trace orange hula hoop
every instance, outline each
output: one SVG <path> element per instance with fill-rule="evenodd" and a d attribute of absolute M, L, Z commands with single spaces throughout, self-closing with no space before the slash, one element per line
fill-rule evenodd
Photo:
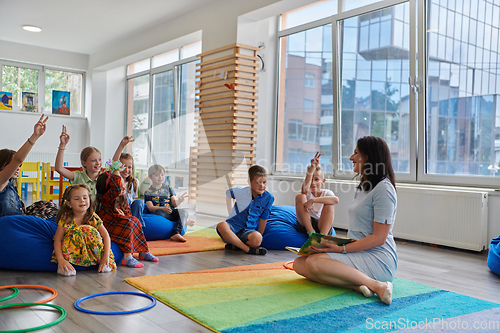
<path fill-rule="evenodd" d="M 22 284 L 18 284 L 16 285 L 12 285 L 0 286 L 0 290 L 4 289 L 15 288 L 26 288 L 37 289 L 41 289 L 52 292 L 52 295 L 46 299 L 40 300 L 41 301 L 31 302 L 34 303 L 46 303 L 51 301 L 56 298 L 58 294 L 56 290 L 50 287 L 36 285 Z M 24 306 L 20 306 L 18 307 L 22 307 Z M 0 308 L 1 310 L 1 305 Z"/>
<path fill-rule="evenodd" d="M 283 265 L 286 269 L 293 270 L 294 270 L 293 267 L 293 261 L 287 261 L 289 262 L 285 262 Z"/>

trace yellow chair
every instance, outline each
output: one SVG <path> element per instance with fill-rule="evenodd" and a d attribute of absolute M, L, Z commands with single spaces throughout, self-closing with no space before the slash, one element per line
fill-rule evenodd
<path fill-rule="evenodd" d="M 59 200 L 59 193 L 54 194 L 53 192 L 55 188 L 59 188 L 59 180 L 54 180 L 55 167 L 51 167 L 50 163 L 46 163 L 42 163 L 41 194 L 41 199 L 47 201 Z"/>
<path fill-rule="evenodd" d="M 36 201 L 40 200 L 40 190 L 41 168 L 41 162 L 23 162 L 20 168 L 18 179 L 18 192 L 20 197 L 21 195 L 22 183 L 32 184 L 32 202 L 36 202 Z M 24 176 L 23 173 L 25 172 L 36 173 L 36 176 Z"/>

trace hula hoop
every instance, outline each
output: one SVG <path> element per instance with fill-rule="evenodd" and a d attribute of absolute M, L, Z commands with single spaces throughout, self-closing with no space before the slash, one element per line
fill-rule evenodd
<path fill-rule="evenodd" d="M 293 270 L 294 270 L 293 267 L 293 261 L 287 261 L 289 262 L 285 262 L 283 265 L 286 269 Z"/>
<path fill-rule="evenodd" d="M 41 289 L 46 290 L 52 292 L 52 295 L 48 298 L 40 301 L 32 302 L 33 303 L 39 303 L 37 304 L 45 303 L 49 302 L 56 298 L 58 294 L 56 290 L 50 287 L 36 285 L 22 284 L 18 284 L 16 285 L 12 285 L 0 286 L 0 290 L 4 289 L 17 288 L 24 288 Z M 18 307 L 22 307 L 23 305 L 21 304 L 30 304 L 28 303 L 20 303 L 19 302 Z"/>
<path fill-rule="evenodd" d="M 6 297 L 0 299 L 0 302 L 6 301 L 11 299 L 15 297 L 19 294 L 19 290 L 16 288 L 10 288 L 8 289 L 13 289 L 14 293 Z"/>
<path fill-rule="evenodd" d="M 77 300 L 74 304 L 74 306 L 77 310 L 91 314 L 106 315 L 116 315 L 129 314 L 141 312 L 150 309 L 156 305 L 156 299 L 149 295 L 141 293 L 135 292 L 107 292 L 103 293 L 99 293 L 83 297 Z M 100 296 L 109 295 L 116 295 L 114 294 L 130 295 L 134 295 L 144 297 L 150 299 L 152 303 L 145 307 L 133 310 L 114 312 L 105 312 L 89 310 L 84 308 L 80 307 L 80 303 L 85 300 L 96 297 Z"/>
<path fill-rule="evenodd" d="M 61 312 L 61 316 L 53 322 L 32 328 L 16 330 L 1 331 L 3 332 L 7 332 L 11 333 L 18 332 L 28 332 L 43 329 L 57 324 L 66 318 L 67 313 L 65 309 L 57 305 L 52 304 L 36 303 L 32 302 L 30 303 L 17 303 L 4 305 L 0 305 L 0 310 L 2 310 L 8 308 L 18 307 L 35 306 L 46 306 L 54 308 L 60 311 Z"/>

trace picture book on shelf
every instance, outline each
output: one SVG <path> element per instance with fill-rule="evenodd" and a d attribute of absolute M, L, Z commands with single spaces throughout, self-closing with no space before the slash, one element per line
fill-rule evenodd
<path fill-rule="evenodd" d="M 313 246 L 317 248 L 323 248 L 327 247 L 320 242 L 327 242 L 334 243 L 338 245 L 344 245 L 356 241 L 355 239 L 326 235 L 312 232 L 309 237 L 300 249 L 295 247 L 286 247 L 286 249 L 299 255 L 307 256 L 316 253 L 310 249 Z"/>

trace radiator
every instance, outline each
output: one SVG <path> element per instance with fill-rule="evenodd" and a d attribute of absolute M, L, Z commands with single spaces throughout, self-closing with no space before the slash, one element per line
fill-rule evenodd
<path fill-rule="evenodd" d="M 53 166 L 55 165 L 56 153 L 36 152 L 30 152 L 25 160 L 27 162 L 49 162 Z M 67 165 L 72 167 L 76 167 L 81 165 L 80 158 L 80 153 L 64 153 L 64 161 L 68 163 Z"/>
<path fill-rule="evenodd" d="M 397 238 L 447 246 L 469 250 L 480 251 L 487 249 L 488 241 L 487 231 L 488 219 L 488 192 L 484 191 L 461 190 L 444 188 L 427 188 L 415 186 L 397 186 L 398 205 L 395 223 L 393 229 L 393 235 Z M 347 229 L 349 220 L 347 209 L 354 195 L 354 183 L 346 188 L 346 184 L 332 182 L 328 186 L 339 197 L 340 202 L 335 209 L 334 227 Z"/>

